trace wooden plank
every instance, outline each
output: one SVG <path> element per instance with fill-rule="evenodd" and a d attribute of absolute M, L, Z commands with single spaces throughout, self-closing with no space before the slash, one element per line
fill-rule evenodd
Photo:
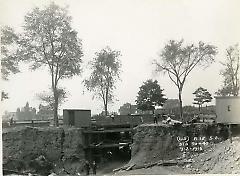
<path fill-rule="evenodd" d="M 134 165 L 130 165 L 130 166 L 126 168 L 126 171 L 128 171 L 132 169 L 136 164 L 132 164 Z"/>
<path fill-rule="evenodd" d="M 106 130 L 108 129 L 102 130 L 86 130 L 82 132 L 85 133 L 92 133 L 90 134 L 95 133 L 93 134 L 100 133 L 110 133 L 119 132 L 123 132 L 132 131 L 132 129 L 130 128 L 118 128 L 116 129 L 110 129 Z"/>

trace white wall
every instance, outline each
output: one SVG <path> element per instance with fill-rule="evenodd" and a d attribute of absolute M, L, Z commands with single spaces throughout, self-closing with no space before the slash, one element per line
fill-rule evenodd
<path fill-rule="evenodd" d="M 216 111 L 217 117 L 216 121 L 219 123 L 239 124 L 240 124 L 240 97 L 215 97 L 216 99 Z"/>

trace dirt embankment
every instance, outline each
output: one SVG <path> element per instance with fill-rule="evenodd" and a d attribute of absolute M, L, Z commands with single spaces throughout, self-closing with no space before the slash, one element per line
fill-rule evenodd
<path fill-rule="evenodd" d="M 233 137 L 232 143 L 228 140 L 219 143 L 214 145 L 209 148 L 203 153 L 200 154 L 193 157 L 193 161 L 192 164 L 186 166 L 192 173 L 211 174 L 240 174 L 240 138 L 239 136 L 237 137 Z"/>
<path fill-rule="evenodd" d="M 188 125 L 176 127 L 164 125 L 143 125 L 136 128 L 134 138 L 134 142 L 132 146 L 132 160 L 126 165 L 129 167 L 133 166 L 130 171 L 120 171 L 116 173 L 116 175 L 143 174 L 179 174 L 194 174 L 198 173 L 203 174 L 240 174 L 240 138 L 239 127 L 237 127 L 238 131 L 234 136 L 231 143 L 228 137 L 226 126 L 221 126 L 212 124 L 194 124 L 192 125 Z M 184 152 L 180 151 L 179 142 L 177 136 L 183 137 L 184 136 L 189 136 L 188 144 L 191 146 L 192 139 L 201 137 L 205 137 L 203 143 L 205 142 L 209 144 L 204 146 L 202 151 L 192 151 Z M 161 161 L 173 161 L 179 163 L 183 161 L 189 161 L 189 163 L 173 165 L 174 166 L 151 165 L 151 163 L 155 163 Z M 218 138 L 218 140 L 211 140 L 211 138 Z M 148 167 L 150 163 L 151 167 Z M 143 166 L 145 167 L 138 167 Z"/>
<path fill-rule="evenodd" d="M 214 124 L 199 124 L 183 125 L 175 126 L 163 124 L 155 125 L 144 125 L 138 126 L 135 130 L 135 134 L 133 138 L 132 151 L 132 158 L 129 164 L 143 165 L 143 164 L 156 162 L 162 160 L 176 159 L 182 157 L 187 154 L 192 155 L 197 152 L 191 150 L 184 152 L 180 150 L 179 143 L 179 138 L 181 139 L 188 136 L 187 144 L 189 148 L 194 149 L 191 145 L 194 138 L 198 138 L 204 136 L 207 143 L 210 136 L 214 136 L 214 137 L 218 136 L 219 142 L 227 138 L 227 131 L 224 127 L 220 127 Z M 203 146 L 203 152 L 208 146 Z"/>
<path fill-rule="evenodd" d="M 34 173 L 40 173 L 44 175 L 49 173 L 53 171 L 56 173 L 72 173 L 81 172 L 84 158 L 83 143 L 81 136 L 81 129 L 72 128 L 68 129 L 60 128 L 41 128 L 26 127 L 22 128 L 14 128 L 5 130 L 2 135 L 3 143 L 3 168 L 9 170 L 13 170 L 21 172 L 28 171 Z"/>
<path fill-rule="evenodd" d="M 116 175 L 140 175 L 144 174 L 151 175 L 158 175 L 162 174 L 167 175 L 172 174 L 176 175 L 185 174 L 240 174 L 240 137 L 233 137 L 232 143 L 228 140 L 220 142 L 221 143 L 214 144 L 209 147 L 202 153 L 197 153 L 187 159 L 191 159 L 192 163 L 181 166 L 155 166 L 147 168 L 137 169 L 128 171 L 124 171 L 116 173 Z"/>

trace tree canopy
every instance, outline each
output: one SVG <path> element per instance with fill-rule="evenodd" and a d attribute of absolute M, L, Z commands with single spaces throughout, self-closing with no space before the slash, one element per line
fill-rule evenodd
<path fill-rule="evenodd" d="M 18 69 L 19 64 L 19 60 L 14 53 L 14 48 L 17 44 L 18 37 L 15 33 L 13 29 L 7 26 L 3 26 L 2 28 L 1 26 L 1 78 L 4 80 L 8 80 L 8 78 L 11 73 L 14 74 L 20 72 L 19 67 Z M 1 93 L 1 101 L 2 101 L 9 98 L 7 93 L 6 92 L 2 90 Z"/>
<path fill-rule="evenodd" d="M 54 110 L 54 102 L 55 104 L 54 96 L 52 92 L 53 91 L 48 92 L 44 91 L 44 92 L 39 93 L 36 95 L 39 100 L 44 104 L 47 106 L 52 110 Z M 65 89 L 63 88 L 58 88 L 57 93 L 58 91 L 58 104 L 60 105 L 65 102 L 65 100 L 67 97 L 67 93 Z"/>
<path fill-rule="evenodd" d="M 211 63 L 214 61 L 214 57 L 217 53 L 217 48 L 214 46 L 200 41 L 197 45 L 193 44 L 189 44 L 183 45 L 183 40 L 178 41 L 172 40 L 170 40 L 165 46 L 162 50 L 160 55 L 159 56 L 160 60 L 154 60 L 154 64 L 156 65 L 156 72 L 162 72 L 167 74 L 172 82 L 175 84 L 178 89 L 178 97 L 180 104 L 180 113 L 181 119 L 183 114 L 182 105 L 182 94 L 183 88 L 187 78 L 193 69 L 197 66 L 202 66 L 206 67 Z"/>
<path fill-rule="evenodd" d="M 2 79 L 7 80 L 10 73 L 12 73 L 14 74 L 19 72 L 18 64 L 19 62 L 18 57 L 15 56 L 17 55 L 14 55 L 12 50 L 13 48 L 17 43 L 18 37 L 13 30 L 13 29 L 7 26 L 3 26 L 1 29 L 1 69 Z"/>
<path fill-rule="evenodd" d="M 96 97 L 102 100 L 104 105 L 105 115 L 107 115 L 108 110 L 108 104 L 112 102 L 114 96 L 113 92 L 116 87 L 115 85 L 116 83 L 120 78 L 121 67 L 121 63 L 119 59 L 120 53 L 121 52 L 113 50 L 109 47 L 107 47 L 98 52 L 95 53 L 96 57 L 89 63 L 92 71 L 90 76 L 89 78 L 84 80 L 84 84 L 87 89 L 88 90 L 94 93 L 94 97 Z"/>
<path fill-rule="evenodd" d="M 208 103 L 212 101 L 212 97 L 210 93 L 207 90 L 207 89 L 200 87 L 196 90 L 195 91 L 193 94 L 195 95 L 195 96 L 193 104 L 195 104 L 199 106 L 199 111 L 201 110 L 202 106 L 204 103 Z"/>
<path fill-rule="evenodd" d="M 20 37 L 19 43 L 20 47 L 18 51 L 18 56 L 23 60 L 27 61 L 30 65 L 30 69 L 34 70 L 39 68 L 45 66 L 47 67 L 51 76 L 51 86 L 53 94 L 54 100 L 54 119 L 55 125 L 58 125 L 58 101 L 60 96 L 58 86 L 60 80 L 65 78 L 69 78 L 75 75 L 79 75 L 81 72 L 81 64 L 82 62 L 81 57 L 83 56 L 81 40 L 77 36 L 77 32 L 71 28 L 71 18 L 68 14 L 67 8 L 62 8 L 52 2 L 51 4 L 43 9 L 35 8 L 25 16 L 25 20 L 23 28 L 24 30 L 23 34 Z"/>
<path fill-rule="evenodd" d="M 216 92 L 218 95 L 225 96 L 237 96 L 239 95 L 240 85 L 240 78 L 239 80 L 240 72 L 240 62 L 239 49 L 239 45 L 237 44 L 233 46 L 230 46 L 226 51 L 226 61 L 220 63 L 224 66 L 224 70 L 223 68 L 220 73 L 223 77 L 224 79 L 222 88 L 220 89 Z"/>
<path fill-rule="evenodd" d="M 143 111 L 150 110 L 154 112 L 156 106 L 163 106 L 164 102 L 168 99 L 164 98 L 165 95 L 161 92 L 163 92 L 163 88 L 162 90 L 159 84 L 158 86 L 158 81 L 156 80 L 154 81 L 150 79 L 143 83 L 143 85 L 141 86 L 137 96 L 136 102 L 138 109 L 142 110 Z"/>

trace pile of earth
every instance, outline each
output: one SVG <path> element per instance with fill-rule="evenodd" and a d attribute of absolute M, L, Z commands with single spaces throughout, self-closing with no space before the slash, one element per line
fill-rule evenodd
<path fill-rule="evenodd" d="M 147 124 L 141 125 L 135 128 L 135 133 L 133 139 L 131 158 L 130 162 L 128 164 L 129 166 L 135 164 L 135 166 L 139 166 L 164 160 L 172 160 L 176 159 L 181 158 L 185 155 L 180 149 L 179 144 L 178 137 L 182 138 L 187 137 L 190 139 L 187 142 L 190 144 L 194 137 L 198 137 L 205 136 L 206 139 L 208 139 L 212 136 L 217 136 L 219 140 L 213 142 L 218 142 L 224 140 L 226 140 L 228 135 L 226 127 L 220 127 L 216 124 L 204 124 L 206 123 L 198 124 L 188 124 L 173 126 L 175 125 L 161 124 L 154 125 L 156 124 Z M 193 155 L 196 152 L 190 152 L 189 155 Z M 210 146 L 203 146 L 204 150 Z"/>
<path fill-rule="evenodd" d="M 208 148 L 205 152 L 195 156 L 192 156 L 193 161 L 192 164 L 186 165 L 185 167 L 193 173 L 210 174 L 240 174 L 240 137 L 236 136 L 235 138 L 234 136 L 231 143 L 230 140 L 223 141 Z"/>
<path fill-rule="evenodd" d="M 121 171 L 116 173 L 115 175 L 136 175 L 145 174 L 149 175 L 154 174 L 158 175 L 162 174 L 166 175 L 171 174 L 178 174 L 176 175 L 183 174 L 240 174 L 240 136 L 232 137 L 232 143 L 229 139 L 216 144 L 213 144 L 206 149 L 203 153 L 193 155 L 189 158 L 192 162 L 191 164 L 187 164 L 183 166 L 155 166 L 147 168 L 137 169 L 132 170 L 128 171 Z"/>
<path fill-rule="evenodd" d="M 232 142 L 228 139 L 224 139 L 217 143 L 211 143 L 201 152 L 187 153 L 183 156 L 178 158 L 174 158 L 171 160 L 179 162 L 184 161 L 189 161 L 182 165 L 178 164 L 171 166 L 164 166 L 156 164 L 152 165 L 151 164 L 160 159 L 161 161 L 161 156 L 162 152 L 160 147 L 162 146 L 156 143 L 161 142 L 165 142 L 169 140 L 173 142 L 168 143 L 173 144 L 174 140 L 170 140 L 171 136 L 172 132 L 168 133 L 162 133 L 168 136 L 164 141 L 151 140 L 153 135 L 158 133 L 153 132 L 154 130 L 145 126 L 143 130 L 143 127 L 138 135 L 144 132 L 145 137 L 141 136 L 142 144 L 139 140 L 139 147 L 137 152 L 132 159 L 126 166 L 129 167 L 134 166 L 129 171 L 123 170 L 116 172 L 116 175 L 124 175 L 153 174 L 158 174 L 156 175 L 165 174 L 240 174 L 240 137 L 239 132 L 232 137 Z M 173 151 L 172 156 L 176 156 L 176 151 Z M 159 131 L 158 127 L 154 127 L 156 131 Z M 140 165 L 146 166 L 138 169 Z M 143 143 L 147 140 L 148 138 L 148 143 Z M 159 145 L 157 149 L 157 145 Z"/>

